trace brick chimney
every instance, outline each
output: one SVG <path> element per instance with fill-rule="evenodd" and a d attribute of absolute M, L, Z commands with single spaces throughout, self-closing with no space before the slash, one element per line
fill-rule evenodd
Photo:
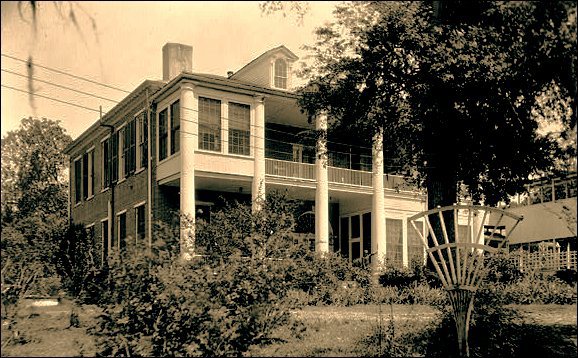
<path fill-rule="evenodd" d="M 177 76 L 184 71 L 192 72 L 192 47 L 187 45 L 175 43 L 167 43 L 162 47 L 163 57 L 163 81 L 169 81 Z"/>

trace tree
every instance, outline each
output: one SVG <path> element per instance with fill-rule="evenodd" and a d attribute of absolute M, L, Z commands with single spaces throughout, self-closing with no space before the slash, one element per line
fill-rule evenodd
<path fill-rule="evenodd" d="M 22 119 L 20 128 L 7 134 L 1 141 L 2 159 L 1 175 L 2 179 L 2 220 L 8 219 L 5 214 L 20 219 L 27 216 L 38 214 L 43 215 L 54 214 L 65 217 L 67 210 L 67 160 L 63 150 L 70 143 L 72 139 L 60 125 L 58 121 L 43 118 L 38 120 L 31 117 Z"/>
<path fill-rule="evenodd" d="M 451 2 L 393 2 L 366 2 L 338 5 L 335 10 L 336 22 L 317 29 L 317 42 L 308 48 L 314 61 L 301 71 L 310 81 L 302 91 L 301 107 L 311 116 L 324 110 L 333 118 L 332 129 L 360 133 L 359 138 L 372 138 L 379 128 L 384 128 L 385 140 L 395 145 L 385 146 L 383 156 L 393 158 L 385 165 L 426 184 L 429 208 L 456 203 L 460 186 L 465 188 L 473 201 L 492 205 L 522 190 L 525 183 L 531 175 L 553 174 L 562 169 L 559 164 L 570 156 L 575 156 L 575 141 L 570 140 L 576 128 L 576 6 L 568 2 Z M 538 130 L 544 121 L 557 123 L 562 130 L 558 133 L 540 134 Z"/>
<path fill-rule="evenodd" d="M 60 231 L 66 226 L 68 201 L 67 196 L 68 185 L 67 180 L 67 160 L 63 150 L 71 142 L 71 138 L 56 120 L 26 118 L 21 121 L 20 128 L 7 134 L 1 141 L 2 160 L 1 169 L 1 193 L 2 255 L 11 259 L 16 274 L 20 265 L 37 265 L 38 270 L 47 273 L 52 272 L 52 254 L 55 249 L 54 241 Z"/>

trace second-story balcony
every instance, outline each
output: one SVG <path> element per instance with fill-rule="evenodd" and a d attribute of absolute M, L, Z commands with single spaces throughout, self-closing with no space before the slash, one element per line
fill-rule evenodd
<path fill-rule="evenodd" d="M 316 182 L 316 177 L 315 164 L 289 161 L 270 158 L 266 158 L 266 175 L 275 177 L 297 179 L 305 181 Z M 328 166 L 328 183 L 341 184 L 359 187 L 371 188 L 373 184 L 372 181 L 372 172 Z M 402 176 L 389 174 L 384 174 L 384 188 L 387 189 L 402 191 L 417 191 L 416 187 L 408 183 L 406 179 Z"/>

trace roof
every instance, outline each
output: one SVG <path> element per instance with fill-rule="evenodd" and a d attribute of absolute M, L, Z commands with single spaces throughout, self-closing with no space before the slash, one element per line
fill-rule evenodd
<path fill-rule="evenodd" d="M 78 137 L 69 144 L 64 150 L 64 154 L 70 154 L 73 149 L 80 143 L 81 143 L 101 126 L 101 124 L 108 124 L 117 118 L 118 113 L 131 104 L 133 101 L 141 96 L 145 90 L 150 89 L 152 93 L 149 93 L 151 96 L 161 89 L 165 82 L 159 81 L 146 80 L 142 83 L 104 115 L 103 115 L 102 119 L 98 119 L 86 130 Z"/>
<path fill-rule="evenodd" d="M 509 239 L 510 244 L 516 244 L 534 242 L 572 237 L 576 237 L 577 227 L 576 219 L 577 209 L 577 203 L 576 198 L 571 198 L 558 201 L 517 207 L 506 210 L 525 217 L 512 233 Z"/>
<path fill-rule="evenodd" d="M 202 85 L 210 86 L 219 89 L 232 91 L 231 90 L 253 95 L 270 95 L 296 99 L 300 97 L 299 95 L 293 92 L 284 90 L 279 90 L 267 87 L 260 86 L 250 82 L 216 75 L 199 73 L 186 72 L 182 72 L 166 84 L 152 99 L 153 101 L 157 101 L 170 89 L 175 87 L 175 85 L 181 81 L 186 80 Z"/>
<path fill-rule="evenodd" d="M 289 59 L 295 61 L 299 59 L 293 52 L 288 49 L 283 45 L 274 48 L 267 51 L 251 61 L 229 77 L 234 78 L 238 74 L 248 68 L 249 68 L 255 64 L 277 52 L 283 52 Z"/>

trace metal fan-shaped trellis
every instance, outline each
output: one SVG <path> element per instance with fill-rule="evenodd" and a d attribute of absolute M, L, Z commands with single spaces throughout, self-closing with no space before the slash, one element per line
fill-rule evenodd
<path fill-rule="evenodd" d="M 522 217 L 500 209 L 482 206 L 453 204 L 452 206 L 440 207 L 414 215 L 407 219 L 417 232 L 436 271 L 444 287 L 448 292 L 456 325 L 458 340 L 458 347 L 460 355 L 469 357 L 468 336 L 470 318 L 473 307 L 474 295 L 486 274 L 484 267 L 484 259 L 489 256 L 504 248 L 511 233 L 522 219 Z M 426 229 L 426 234 L 419 230 L 416 223 L 425 221 Z M 454 222 L 449 227 L 445 224 L 448 219 Z M 438 240 L 439 236 L 443 236 L 443 243 Z M 511 229 L 506 232 L 507 226 Z"/>

